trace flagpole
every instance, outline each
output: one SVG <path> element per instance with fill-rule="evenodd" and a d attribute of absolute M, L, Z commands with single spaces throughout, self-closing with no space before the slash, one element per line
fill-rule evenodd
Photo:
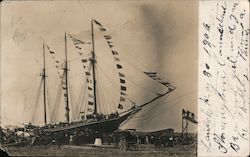
<path fill-rule="evenodd" d="M 43 43 L 43 72 L 42 76 L 43 82 L 43 86 L 44 90 L 43 88 L 44 102 L 44 123 L 47 124 L 47 120 L 46 105 L 46 76 L 45 61 L 45 50 L 44 41 Z"/>
<path fill-rule="evenodd" d="M 93 68 L 93 84 L 94 90 L 93 88 L 94 100 L 94 114 L 98 113 L 97 112 L 97 108 L 96 97 L 96 86 L 95 71 L 95 62 L 96 62 L 95 58 L 95 54 L 94 41 L 94 35 L 93 24 L 94 20 L 92 18 L 91 23 L 92 39 L 92 56 L 91 61 Z"/>
<path fill-rule="evenodd" d="M 66 112 L 65 116 L 68 123 L 69 123 L 69 109 L 70 111 L 69 106 L 68 91 L 68 66 L 67 59 L 68 61 L 67 50 L 67 40 L 66 31 L 65 34 L 65 39 L 64 37 L 65 41 L 65 70 L 64 68 L 65 72 L 65 77 L 66 91 Z"/>

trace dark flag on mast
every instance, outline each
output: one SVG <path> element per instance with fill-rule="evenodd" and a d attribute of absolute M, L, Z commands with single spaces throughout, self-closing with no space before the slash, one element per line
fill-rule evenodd
<path fill-rule="evenodd" d="M 95 23 L 101 27 L 103 27 L 100 22 L 96 21 L 98 20 L 93 20 Z"/>
<path fill-rule="evenodd" d="M 111 36 L 107 35 L 104 35 L 104 38 L 107 40 L 111 39 Z"/>
<path fill-rule="evenodd" d="M 123 107 L 120 103 L 118 106 L 119 109 L 123 109 Z"/>

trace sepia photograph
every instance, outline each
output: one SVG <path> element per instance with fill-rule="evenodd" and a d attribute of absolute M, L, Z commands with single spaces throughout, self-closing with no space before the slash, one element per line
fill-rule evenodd
<path fill-rule="evenodd" d="M 157 156 L 161 157 L 170 156 L 197 156 L 198 120 L 197 112 L 198 94 L 198 72 L 199 2 L 194 0 L 188 1 L 158 0 L 132 1 L 128 0 L 118 1 L 113 0 L 97 1 L 83 0 L 73 1 L 61 0 L 19 1 L 3 0 L 1 4 L 1 73 L 0 144 L 2 152 L 10 156 L 103 156 L 111 157 L 140 156 L 146 157 Z"/>

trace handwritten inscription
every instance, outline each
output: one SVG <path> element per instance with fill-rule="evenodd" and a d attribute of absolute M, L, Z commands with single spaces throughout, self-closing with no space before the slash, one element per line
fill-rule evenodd
<path fill-rule="evenodd" d="M 249 8 L 244 6 L 249 6 L 247 1 L 238 2 L 228 1 L 202 1 L 200 7 L 200 12 L 201 16 L 200 21 L 200 38 L 199 85 L 199 142 L 199 155 L 204 156 L 215 156 L 222 155 L 226 156 L 231 155 L 248 155 L 249 139 L 249 53 L 249 37 L 250 33 L 249 24 Z"/>

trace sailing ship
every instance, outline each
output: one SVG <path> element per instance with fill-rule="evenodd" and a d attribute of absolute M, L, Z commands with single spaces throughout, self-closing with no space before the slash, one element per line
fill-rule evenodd
<path fill-rule="evenodd" d="M 32 130 L 36 138 L 32 143 L 42 144 L 50 143 L 53 141 L 67 142 L 70 135 L 84 136 L 92 134 L 96 137 L 116 131 L 120 126 L 123 123 L 134 115 L 146 106 L 167 95 L 174 91 L 175 87 L 159 78 L 158 73 L 150 71 L 142 71 L 143 74 L 164 87 L 164 93 L 158 93 L 151 99 L 143 103 L 139 104 L 132 100 L 127 93 L 127 88 L 126 84 L 127 82 L 126 75 L 123 71 L 123 66 L 120 61 L 119 53 L 115 49 L 111 36 L 107 34 L 107 30 L 101 23 L 94 19 L 91 22 L 91 41 L 86 42 L 70 34 L 65 33 L 64 37 L 65 49 L 65 59 L 63 64 L 59 65 L 60 61 L 56 60 L 55 53 L 47 44 L 43 43 L 43 69 L 41 75 L 41 82 L 39 87 L 43 91 L 42 95 L 43 95 L 44 125 L 43 127 L 34 127 Z M 98 57 L 97 58 L 95 40 L 95 32 L 96 30 L 106 43 L 107 48 L 110 50 L 110 56 L 113 57 L 114 68 L 117 76 L 111 76 L 113 77 L 117 77 L 119 87 L 114 88 L 119 95 L 110 95 L 107 97 L 116 97 L 116 102 L 112 102 L 101 103 L 97 98 L 105 100 L 105 97 L 97 92 L 97 85 L 105 84 L 103 80 L 99 81 L 100 78 L 99 73 L 97 77 L 97 70 L 101 68 L 98 64 L 99 60 L 103 59 Z M 63 72 L 58 72 L 60 79 L 60 83 L 57 96 L 55 99 L 55 103 L 52 115 L 55 117 L 60 107 L 58 101 L 59 100 L 58 95 L 63 95 L 65 103 L 65 121 L 57 124 L 53 123 L 53 118 L 50 118 L 50 122 L 48 122 L 48 103 L 48 92 L 47 94 L 48 86 L 46 83 L 48 75 L 46 65 L 46 50 L 50 56 L 51 55 L 57 65 L 55 67 Z M 69 87 L 68 44 L 68 39 L 71 39 L 72 42 L 79 55 L 78 58 L 82 65 L 84 72 L 83 84 L 81 92 L 78 99 L 78 105 L 74 110 L 70 108 Z M 90 52 L 83 55 L 84 54 L 82 45 L 86 45 L 91 47 Z M 76 116 L 70 116 L 70 111 L 74 112 Z M 127 107 L 124 106 L 126 101 L 131 106 Z M 78 106 L 82 106 L 84 101 L 85 103 L 84 109 Z M 79 117 L 76 121 L 73 117 Z M 111 86 L 116 83 L 110 82 Z M 108 110 L 106 106 L 109 106 L 110 110 Z"/>

